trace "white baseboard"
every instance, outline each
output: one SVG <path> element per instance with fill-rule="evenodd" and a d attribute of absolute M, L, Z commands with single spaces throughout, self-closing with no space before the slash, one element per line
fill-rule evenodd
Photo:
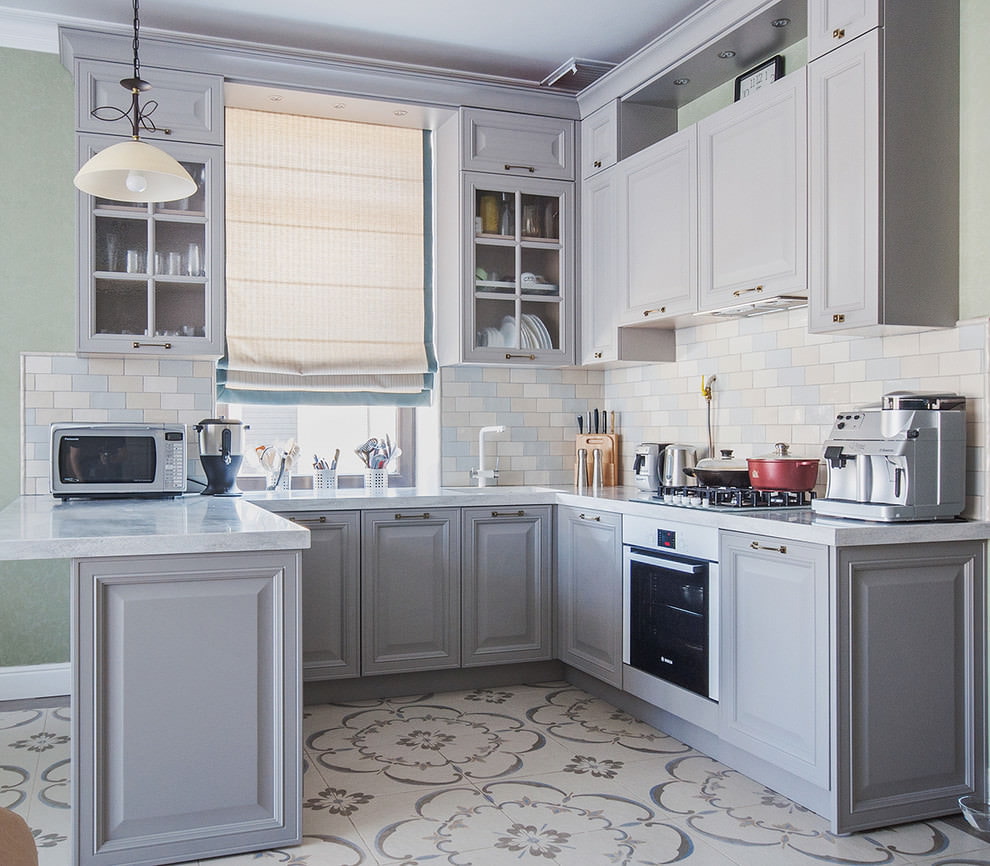
<path fill-rule="evenodd" d="M 69 662 L 25 666 L 14 666 L 0 667 L 0 701 L 29 699 L 34 698 L 67 695 L 71 694 L 71 668 Z"/>

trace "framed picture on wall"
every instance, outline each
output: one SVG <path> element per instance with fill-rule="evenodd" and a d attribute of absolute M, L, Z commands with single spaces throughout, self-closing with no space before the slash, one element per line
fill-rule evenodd
<path fill-rule="evenodd" d="M 776 55 L 739 76 L 735 79 L 735 102 L 756 92 L 765 86 L 782 77 L 784 73 L 784 63 L 782 55 Z"/>

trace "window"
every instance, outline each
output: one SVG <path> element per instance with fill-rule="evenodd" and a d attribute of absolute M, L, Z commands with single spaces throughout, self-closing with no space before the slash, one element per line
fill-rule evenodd
<path fill-rule="evenodd" d="M 426 405 L 429 401 L 436 364 L 432 341 L 431 193 L 429 133 L 421 130 L 229 107 L 226 112 L 226 231 L 227 353 L 218 366 L 218 400 L 269 404 Z"/>
<path fill-rule="evenodd" d="M 429 404 L 436 364 L 432 341 L 432 173 L 429 131 L 259 109 L 254 101 L 251 108 L 229 107 L 226 113 L 227 353 L 218 366 L 218 412 L 249 424 L 242 475 L 248 488 L 265 484 L 264 471 L 254 452 L 258 445 L 283 445 L 292 438 L 302 450 L 293 474 L 293 487 L 309 487 L 314 456 L 328 460 L 339 447 L 339 486 L 360 486 L 363 466 L 353 449 L 373 436 L 388 435 L 403 451 L 389 468 L 393 486 L 413 486 L 415 478 L 415 407 Z"/>

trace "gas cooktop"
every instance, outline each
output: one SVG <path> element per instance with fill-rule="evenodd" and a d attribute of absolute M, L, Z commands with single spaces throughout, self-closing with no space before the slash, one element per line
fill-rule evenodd
<path fill-rule="evenodd" d="M 814 492 L 759 490 L 752 488 L 733 487 L 681 486 L 676 487 L 661 487 L 658 492 L 651 497 L 651 501 L 661 504 L 679 507 L 717 510 L 751 510 L 792 509 L 809 508 L 814 497 Z"/>

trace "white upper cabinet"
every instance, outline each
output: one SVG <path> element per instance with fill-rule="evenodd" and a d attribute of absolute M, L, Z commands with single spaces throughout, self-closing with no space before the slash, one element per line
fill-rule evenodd
<path fill-rule="evenodd" d="M 815 332 L 856 329 L 952 327 L 958 316 L 959 243 L 959 90 L 959 5 L 953 0 L 933 4 L 920 0 L 899 0 L 886 4 L 882 25 L 808 64 L 809 133 L 809 326 Z M 919 46 L 923 47 L 925 63 L 919 63 Z"/>
<path fill-rule="evenodd" d="M 618 100 L 613 100 L 594 112 L 581 122 L 581 177 L 587 178 L 616 163 L 618 159 Z"/>
<path fill-rule="evenodd" d="M 619 212 L 617 237 L 620 322 L 631 323 L 696 311 L 698 302 L 697 188 L 698 171 L 697 127 L 691 126 L 621 162 L 617 170 L 619 190 L 618 201 Z"/>
<path fill-rule="evenodd" d="M 881 0 L 808 0 L 808 51 L 809 59 L 815 59 L 873 29 L 881 25 Z"/>
<path fill-rule="evenodd" d="M 568 120 L 479 109 L 462 109 L 462 169 L 520 176 L 574 180 L 574 123 Z"/>
<path fill-rule="evenodd" d="M 140 131 L 141 139 L 191 142 L 223 145 L 223 76 L 147 67 L 142 67 L 141 74 L 152 85 L 150 90 L 140 96 L 142 108 L 152 101 L 158 104 L 149 117 L 157 129 Z M 76 97 L 77 131 L 128 136 L 131 132 L 127 118 L 109 122 L 100 118 L 116 116 L 114 109 L 128 110 L 131 99 L 130 92 L 120 85 L 120 80 L 132 77 L 134 68 L 127 64 L 79 59 L 76 63 Z M 108 108 L 94 117 L 92 111 L 98 108 Z"/>
<path fill-rule="evenodd" d="M 616 256 L 617 248 L 616 225 L 617 169 L 603 171 L 584 184 L 582 201 L 581 288 L 581 364 L 592 364 L 615 359 L 616 329 Z"/>
<path fill-rule="evenodd" d="M 706 310 L 792 293 L 806 293 L 807 177 L 806 75 L 802 69 L 698 122 L 699 189 L 700 308 Z"/>

